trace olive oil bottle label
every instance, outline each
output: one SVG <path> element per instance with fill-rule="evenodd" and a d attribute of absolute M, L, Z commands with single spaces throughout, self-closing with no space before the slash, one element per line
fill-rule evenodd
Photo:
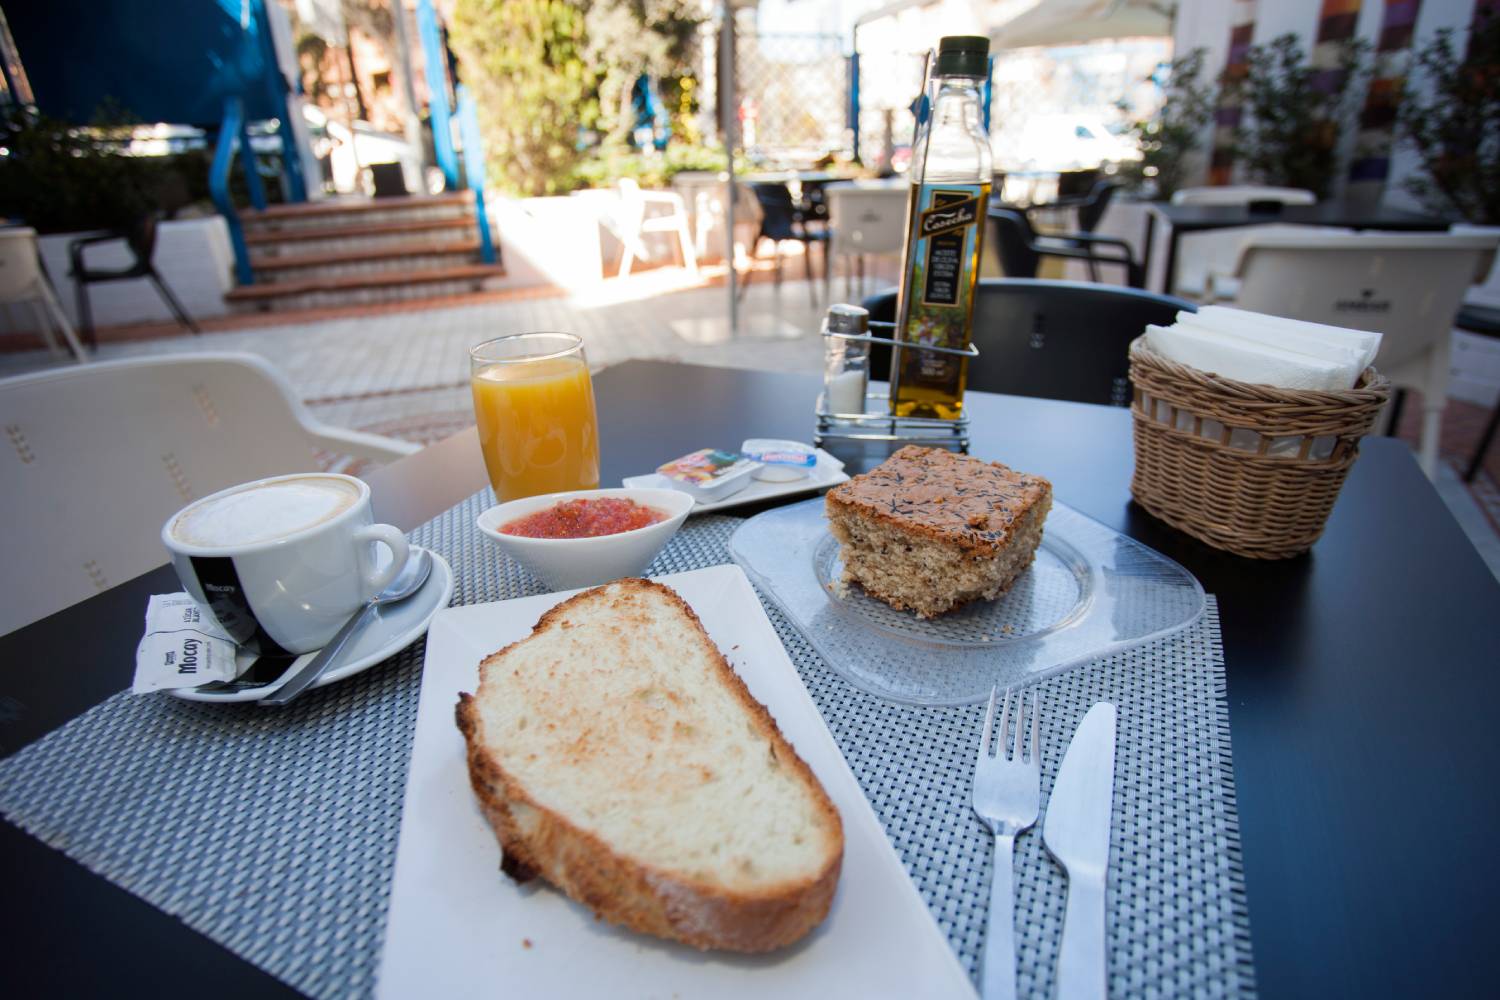
<path fill-rule="evenodd" d="M 982 231 L 990 188 L 989 184 L 936 184 L 924 184 L 913 190 L 906 271 L 902 292 L 900 339 L 908 343 L 964 350 L 969 344 L 974 291 L 977 280 Z M 897 415 L 955 418 L 960 414 L 967 364 L 963 357 L 935 352 L 902 350 L 892 389 L 892 405 Z"/>

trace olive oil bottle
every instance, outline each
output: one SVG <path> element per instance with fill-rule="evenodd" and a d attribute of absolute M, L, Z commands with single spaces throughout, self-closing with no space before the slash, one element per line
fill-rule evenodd
<path fill-rule="evenodd" d="M 963 349 L 970 344 L 973 305 L 992 177 L 991 147 L 981 122 L 980 82 L 988 76 L 988 39 L 981 36 L 952 36 L 941 39 L 934 73 L 927 122 L 919 127 L 913 147 L 908 225 L 904 248 L 904 270 L 899 293 L 896 338 L 907 343 Z M 955 419 L 961 415 L 968 359 L 957 355 L 906 349 L 893 352 L 890 399 L 895 416 Z"/>

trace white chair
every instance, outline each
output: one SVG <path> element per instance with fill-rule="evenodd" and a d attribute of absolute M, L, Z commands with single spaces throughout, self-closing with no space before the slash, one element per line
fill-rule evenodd
<path fill-rule="evenodd" d="M 683 263 L 692 274 L 697 275 L 697 259 L 686 208 L 682 197 L 675 192 L 642 190 L 634 179 L 623 178 L 618 181 L 619 201 L 615 217 L 617 233 L 623 245 L 622 256 L 618 272 L 620 276 L 628 276 L 636 259 L 648 259 L 650 255 L 643 238 L 648 233 L 676 233 Z M 653 207 L 666 207 L 668 212 L 652 212 Z"/>
<path fill-rule="evenodd" d="M 830 240 L 827 249 L 831 261 L 850 256 L 858 263 L 859 294 L 863 294 L 865 283 L 864 263 L 866 255 L 901 254 L 905 234 L 908 193 L 907 184 L 868 186 L 846 183 L 829 184 L 824 190 L 829 206 Z M 846 295 L 849 289 L 852 268 L 845 268 Z M 825 269 L 825 288 L 831 283 L 832 266 Z"/>
<path fill-rule="evenodd" d="M 86 359 L 86 352 L 56 297 L 55 293 L 40 266 L 36 235 L 32 228 L 0 228 L 0 303 L 30 302 L 42 337 L 53 354 L 64 354 L 54 332 L 54 325 L 62 334 L 76 361 L 82 364 Z"/>
<path fill-rule="evenodd" d="M 1317 203 L 1316 195 L 1311 191 L 1300 189 L 1252 185 L 1227 185 L 1189 188 L 1181 189 L 1172 195 L 1171 204 L 1175 206 L 1192 205 L 1221 206 L 1246 206 L 1254 202 L 1278 202 L 1284 205 L 1309 206 Z"/>
<path fill-rule="evenodd" d="M 166 562 L 159 535 L 164 520 L 188 502 L 237 483 L 272 475 L 318 470 L 317 451 L 390 462 L 420 449 L 414 444 L 328 426 L 311 417 L 285 378 L 265 361 L 250 354 L 208 353 L 149 357 L 56 369 L 0 380 L 0 423 L 8 440 L 0 480 L 0 594 L 0 634 L 7 633 Z"/>
<path fill-rule="evenodd" d="M 1441 417 L 1446 404 L 1452 325 L 1467 289 L 1489 273 L 1500 237 L 1484 235 L 1359 233 L 1329 234 L 1305 229 L 1255 234 L 1242 248 L 1233 277 L 1237 282 L 1234 307 L 1302 320 L 1378 332 L 1384 335 L 1376 366 L 1397 387 L 1418 389 L 1424 399 L 1419 462 L 1429 478 L 1436 478 Z"/>
<path fill-rule="evenodd" d="M 1219 301 L 1233 300 L 1235 293 L 1235 283 L 1231 276 L 1238 262 L 1243 246 L 1264 234 L 1285 233 L 1353 234 L 1354 230 L 1348 228 L 1299 226 L 1294 224 L 1274 223 L 1269 225 L 1191 232 L 1180 237 L 1173 288 L 1175 294 L 1200 302 L 1209 302 L 1210 288 Z"/>
<path fill-rule="evenodd" d="M 1496 307 L 1500 305 L 1500 255 L 1483 281 L 1470 289 L 1466 296 L 1467 303 Z M 1464 224 L 1454 224 L 1450 226 L 1449 232 L 1456 235 L 1479 235 L 1500 238 L 1500 226 L 1488 226 Z"/>

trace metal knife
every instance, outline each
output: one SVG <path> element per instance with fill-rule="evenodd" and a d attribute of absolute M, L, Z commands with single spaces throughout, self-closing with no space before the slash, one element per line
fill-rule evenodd
<path fill-rule="evenodd" d="M 1082 719 L 1064 756 L 1047 806 L 1043 828 L 1044 842 L 1050 854 L 1068 874 L 1068 892 L 1054 996 L 1062 1000 L 1105 1000 L 1107 993 L 1105 937 L 1105 892 L 1110 841 L 1117 714 L 1114 704 L 1096 703 Z"/>

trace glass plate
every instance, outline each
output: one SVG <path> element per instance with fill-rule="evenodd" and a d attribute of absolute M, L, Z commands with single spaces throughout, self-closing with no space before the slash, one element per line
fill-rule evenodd
<path fill-rule="evenodd" d="M 738 528 L 728 543 L 731 556 L 796 625 L 831 666 L 859 689 L 892 701 L 931 705 L 961 705 L 986 700 L 993 685 L 1018 686 L 1188 627 L 1204 612 L 1205 598 L 1199 582 L 1176 562 L 1060 503 L 1054 502 L 1034 564 L 998 600 L 977 602 L 927 621 L 866 596 L 856 584 L 839 597 L 839 546 L 828 530 L 822 497 L 757 515 Z"/>

